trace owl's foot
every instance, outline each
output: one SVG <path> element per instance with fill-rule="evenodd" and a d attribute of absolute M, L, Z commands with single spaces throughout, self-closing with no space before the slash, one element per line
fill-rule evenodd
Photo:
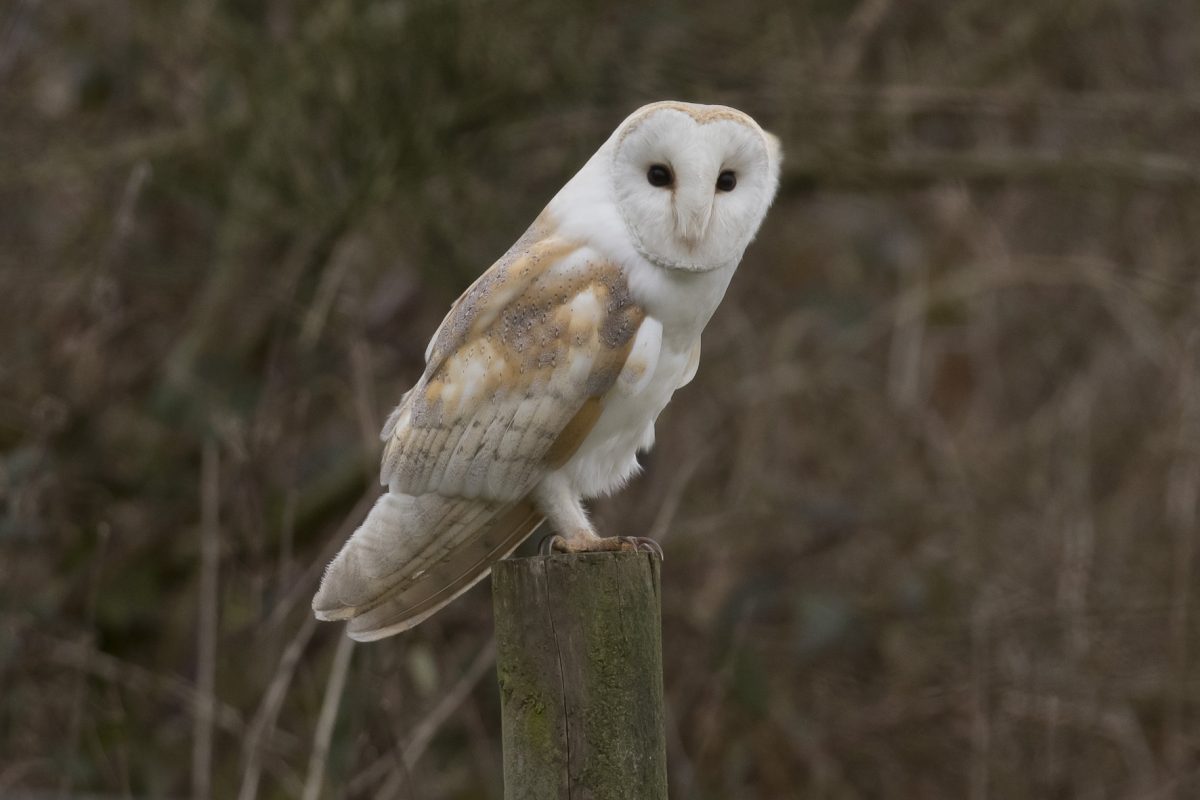
<path fill-rule="evenodd" d="M 560 535 L 554 535 L 543 538 L 538 549 L 543 556 L 555 553 L 576 553 L 599 552 L 630 551 L 650 552 L 656 555 L 660 561 L 664 559 L 663 549 L 656 541 L 648 538 L 623 536 L 601 538 L 593 535 L 573 537 L 564 537 Z"/>

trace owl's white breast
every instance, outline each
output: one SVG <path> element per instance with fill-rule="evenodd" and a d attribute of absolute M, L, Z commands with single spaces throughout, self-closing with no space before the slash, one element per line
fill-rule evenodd
<path fill-rule="evenodd" d="M 677 389 L 690 376 L 691 348 L 680 351 L 664 338 L 650 373 L 635 386 L 625 387 L 617 385 L 606 398 L 604 409 L 594 427 L 574 455 L 560 470 L 566 474 L 573 489 L 582 496 L 592 497 L 612 492 L 619 488 L 638 471 L 637 451 L 649 449 L 654 440 L 654 423 Z M 652 318 L 647 318 L 642 325 L 658 323 Z"/>

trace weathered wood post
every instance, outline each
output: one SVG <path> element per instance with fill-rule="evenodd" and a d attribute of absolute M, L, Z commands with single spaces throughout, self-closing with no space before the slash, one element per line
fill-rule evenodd
<path fill-rule="evenodd" d="M 498 669 L 502 706 L 505 799 L 517 800 L 666 800 L 667 790 L 661 645 L 660 561 L 645 551 L 543 556 L 502 561 L 492 569 Z"/>

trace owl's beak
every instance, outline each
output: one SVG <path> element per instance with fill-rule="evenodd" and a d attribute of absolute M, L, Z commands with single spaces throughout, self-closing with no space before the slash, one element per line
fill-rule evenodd
<path fill-rule="evenodd" d="M 712 208 L 712 201 L 711 192 L 707 197 L 699 193 L 695 196 L 685 196 L 681 193 L 676 197 L 675 212 L 677 233 L 688 247 L 695 247 L 704 239 L 711 216 Z"/>

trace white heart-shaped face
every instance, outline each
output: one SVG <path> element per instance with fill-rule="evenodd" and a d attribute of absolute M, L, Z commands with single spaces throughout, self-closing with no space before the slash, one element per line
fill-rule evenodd
<path fill-rule="evenodd" d="M 731 108 L 669 102 L 647 106 L 630 117 L 618 131 L 612 166 L 612 178 L 617 204 L 639 251 L 651 262 L 664 268 L 703 272 L 736 264 L 761 224 L 779 183 L 779 143 L 746 115 Z"/>

